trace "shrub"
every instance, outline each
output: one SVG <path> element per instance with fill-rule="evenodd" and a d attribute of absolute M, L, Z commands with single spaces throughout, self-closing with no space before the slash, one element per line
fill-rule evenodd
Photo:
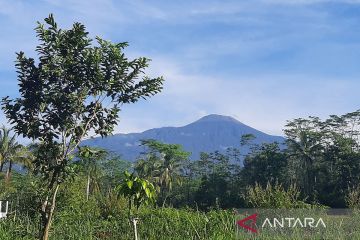
<path fill-rule="evenodd" d="M 348 193 L 345 198 L 346 204 L 349 208 L 354 209 L 360 209 L 360 185 L 357 186 L 352 188 L 348 188 Z"/>
<path fill-rule="evenodd" d="M 268 182 L 265 188 L 261 187 L 257 182 L 254 187 L 248 187 L 247 190 L 246 195 L 243 196 L 246 202 L 249 207 L 262 208 L 308 208 L 312 206 L 306 203 L 302 200 L 300 200 L 300 190 L 294 185 L 290 185 L 288 189 L 285 189 L 281 184 L 275 183 L 274 186 L 269 183 Z"/>

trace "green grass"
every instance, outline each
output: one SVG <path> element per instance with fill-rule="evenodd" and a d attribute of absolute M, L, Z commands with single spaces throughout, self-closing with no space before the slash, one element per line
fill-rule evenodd
<path fill-rule="evenodd" d="M 236 233 L 235 220 L 235 216 L 225 211 L 213 211 L 206 214 L 197 211 L 185 210 L 178 210 L 170 208 L 164 208 L 160 209 L 151 209 L 143 210 L 138 214 L 141 220 L 138 227 L 141 240 L 142 239 L 234 239 Z M 133 230 L 124 211 L 124 214 L 107 219 L 80 217 L 73 216 L 72 213 L 59 213 L 53 225 L 51 235 L 51 239 L 124 239 L 133 239 Z M 10 218 L 0 222 L 0 239 L 36 239 L 37 233 L 36 226 L 37 222 L 27 218 Z"/>
<path fill-rule="evenodd" d="M 140 239 L 169 240 L 198 239 L 217 239 L 221 240 L 230 239 L 360 239 L 360 229 L 354 227 L 354 225 L 349 225 L 350 229 L 344 230 L 344 224 L 340 228 L 339 223 L 350 222 L 343 217 L 336 217 L 330 216 L 323 219 L 329 224 L 326 230 L 322 233 L 314 232 L 308 234 L 302 230 L 297 230 L 286 236 L 270 231 L 264 231 L 260 234 L 247 233 L 241 229 L 237 229 L 235 222 L 242 217 L 238 216 L 229 211 L 211 211 L 207 213 L 184 209 L 160 208 L 158 209 L 143 209 L 139 214 L 141 221 L 139 224 Z M 133 239 L 133 231 L 125 213 L 105 220 L 98 216 L 90 214 L 87 216 L 64 211 L 58 213 L 53 226 L 50 239 L 72 239 L 76 240 L 107 239 Z M 37 233 L 37 221 L 24 217 L 17 216 L 16 218 L 12 217 L 0 222 L 0 240 L 27 239 L 36 239 Z"/>

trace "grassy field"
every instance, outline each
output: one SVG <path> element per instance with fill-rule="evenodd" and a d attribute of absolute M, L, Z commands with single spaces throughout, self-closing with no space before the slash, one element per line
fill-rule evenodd
<path fill-rule="evenodd" d="M 236 226 L 235 221 L 243 218 L 230 211 L 224 211 L 216 210 L 205 213 L 185 209 L 181 210 L 170 208 L 161 208 L 157 209 L 148 209 L 142 210 L 139 214 L 141 221 L 139 225 L 139 231 L 140 239 L 172 239 L 176 240 L 191 239 L 303 239 L 360 239 L 360 232 L 358 221 L 341 216 L 334 217 L 334 216 L 324 218 L 327 224 L 327 228 L 322 232 L 311 231 L 307 232 L 302 229 L 298 229 L 284 236 L 282 232 L 272 230 L 264 231 L 258 234 L 248 233 Z M 81 239 L 85 240 L 92 239 L 133 239 L 133 231 L 131 226 L 128 221 L 126 213 L 106 219 L 102 219 L 90 212 L 87 216 L 83 214 L 79 215 L 74 212 L 63 211 L 59 213 L 55 220 L 51 235 L 51 239 Z M 13 216 L 0 222 L 0 239 L 4 240 L 23 239 L 36 239 L 37 233 L 37 223 L 38 222 L 26 217 Z"/>

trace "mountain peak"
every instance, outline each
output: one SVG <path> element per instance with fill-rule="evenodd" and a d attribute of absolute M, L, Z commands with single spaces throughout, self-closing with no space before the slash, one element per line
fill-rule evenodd
<path fill-rule="evenodd" d="M 253 134 L 256 138 L 253 144 L 258 144 L 276 142 L 283 142 L 283 139 L 280 137 L 268 135 L 251 127 L 244 124 L 232 117 L 215 114 L 211 114 L 203 117 L 196 121 L 185 126 L 177 127 L 167 127 L 151 129 L 140 133 L 118 134 L 104 138 L 89 139 L 83 144 L 85 145 L 101 147 L 113 152 L 120 154 L 125 159 L 135 161 L 144 149 L 138 144 L 144 139 L 153 139 L 170 144 L 179 144 L 183 146 L 184 150 L 192 153 L 190 157 L 193 160 L 198 159 L 201 152 L 209 152 L 219 151 L 223 153 L 230 147 L 239 148 L 241 136 L 245 134 Z M 245 153 L 249 149 L 244 149 Z"/>
<path fill-rule="evenodd" d="M 205 116 L 196 121 L 197 122 L 217 122 L 224 121 L 231 122 L 235 122 L 239 123 L 239 121 L 232 117 L 228 116 L 221 115 L 215 114 L 212 114 Z"/>

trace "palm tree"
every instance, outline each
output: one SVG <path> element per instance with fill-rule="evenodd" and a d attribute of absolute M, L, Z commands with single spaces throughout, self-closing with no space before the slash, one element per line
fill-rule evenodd
<path fill-rule="evenodd" d="M 97 161 L 98 161 L 105 158 L 106 157 L 108 153 L 103 149 L 94 148 L 86 146 L 82 146 L 84 147 L 79 147 L 78 155 L 80 159 L 80 162 L 84 168 L 85 171 L 87 175 L 86 193 L 86 197 L 87 201 L 89 199 L 91 183 L 92 183 L 93 188 L 97 188 L 98 191 L 99 189 L 98 179 L 100 174 L 100 170 Z"/>
<path fill-rule="evenodd" d="M 33 168 L 33 164 L 34 156 L 32 152 L 29 148 L 30 147 L 24 146 L 19 144 L 19 146 L 12 157 L 9 162 L 11 162 L 21 166 L 24 169 L 30 170 Z M 11 170 L 10 171 L 11 173 Z"/>
<path fill-rule="evenodd" d="M 159 174 L 162 163 L 158 157 L 154 154 L 147 154 L 144 158 L 138 159 L 134 167 L 135 170 L 139 176 L 148 180 L 152 180 Z"/>
<path fill-rule="evenodd" d="M 321 157 L 323 146 L 323 135 L 320 130 L 321 124 L 319 119 L 311 116 L 309 120 L 305 119 L 296 119 L 286 125 L 285 133 L 287 137 L 287 149 L 289 157 L 293 160 L 299 172 L 297 174 L 301 175 L 303 181 L 301 185 L 304 189 L 304 191 L 312 201 L 315 196 L 314 190 L 316 182 L 315 171 L 315 162 L 318 161 Z"/>
<path fill-rule="evenodd" d="M 8 166 L 6 173 L 6 177 L 5 178 L 8 182 L 10 179 L 12 168 L 14 163 L 17 163 L 27 167 L 31 166 L 31 158 L 29 152 L 26 147 L 23 146 L 16 141 L 16 135 L 11 135 L 11 129 L 2 126 L 0 129 L 0 172 L 2 172 L 6 163 Z"/>
<path fill-rule="evenodd" d="M 141 159 L 135 164 L 135 169 L 140 176 L 148 179 L 152 179 L 157 185 L 160 192 L 163 196 L 163 205 L 165 204 L 166 200 L 174 182 L 180 183 L 181 177 L 181 171 L 186 160 L 189 157 L 190 153 L 186 152 L 182 149 L 181 145 L 173 144 L 165 144 L 151 139 L 149 140 L 143 140 L 142 145 L 148 146 L 149 150 L 146 156 L 146 159 Z"/>

